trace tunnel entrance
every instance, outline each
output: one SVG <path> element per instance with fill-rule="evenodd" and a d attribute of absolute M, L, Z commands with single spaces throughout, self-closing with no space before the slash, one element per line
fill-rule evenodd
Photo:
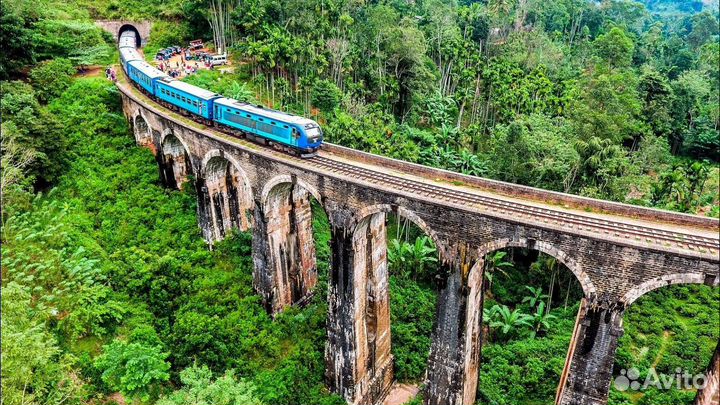
<path fill-rule="evenodd" d="M 142 39 L 140 34 L 136 27 L 130 24 L 125 24 L 120 27 L 120 28 L 118 32 L 118 40 L 123 33 L 123 32 L 127 31 L 131 31 L 134 33 L 136 40 L 136 48 L 140 48 L 142 43 Z"/>

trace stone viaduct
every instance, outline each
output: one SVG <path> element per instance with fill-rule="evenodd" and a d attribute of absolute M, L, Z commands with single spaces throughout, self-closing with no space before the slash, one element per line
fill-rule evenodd
<path fill-rule="evenodd" d="M 440 255 L 442 279 L 438 281 L 439 298 L 426 377 L 425 404 L 474 404 L 477 385 L 481 346 L 483 258 L 490 252 L 509 247 L 526 247 L 552 255 L 574 273 L 585 291 L 556 397 L 557 405 L 598 405 L 607 403 L 618 339 L 623 333 L 623 315 L 626 308 L 645 293 L 669 284 L 694 283 L 717 286 L 720 280 L 718 220 L 584 198 L 472 177 L 407 163 L 327 144 L 316 158 L 301 159 L 224 134 L 163 108 L 121 79 L 118 83 L 124 112 L 131 125 L 137 144 L 153 150 L 165 185 L 177 188 L 192 178 L 197 191 L 200 228 L 209 243 L 222 239 L 230 229 L 253 230 L 254 285 L 270 313 L 306 301 L 317 281 L 310 203 L 313 197 L 327 213 L 331 227 L 331 261 L 328 291 L 329 314 L 327 326 L 326 377 L 330 390 L 345 397 L 352 404 L 379 404 L 393 381 L 386 244 L 386 215 L 393 212 L 415 223 L 434 241 Z"/>

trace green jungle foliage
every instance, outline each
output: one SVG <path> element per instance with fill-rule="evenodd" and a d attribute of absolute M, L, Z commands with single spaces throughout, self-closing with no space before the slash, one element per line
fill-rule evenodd
<path fill-rule="evenodd" d="M 580 0 L 511 2 L 495 0 L 486 2 L 442 1 L 358 3 L 343 1 L 260 1 L 246 2 L 231 12 L 225 36 L 236 62 L 233 73 L 203 72 L 187 80 L 231 96 L 314 117 L 323 124 L 327 141 L 436 167 L 554 190 L 660 208 L 718 216 L 717 192 L 720 134 L 718 17 L 712 7 L 695 4 L 690 10 L 661 16 L 637 3 L 626 0 L 594 2 Z M 169 45 L 168 39 L 214 38 L 212 27 L 187 24 L 192 16 L 212 17 L 204 2 L 192 2 L 184 10 L 186 20 L 173 24 L 159 23 L 150 47 Z"/>
<path fill-rule="evenodd" d="M 2 116 L 2 402 L 9 404 L 86 404 L 90 403 L 341 404 L 345 400 L 329 393 L 324 384 L 330 226 L 321 205 L 313 202 L 313 224 L 320 280 L 312 302 L 304 308 L 290 308 L 272 320 L 252 288 L 251 234 L 237 233 L 208 250 L 197 227 L 195 190 L 172 191 L 162 188 L 152 153 L 136 148 L 120 109 L 118 92 L 103 78 L 73 78 L 90 66 L 118 61 L 111 36 L 93 25 L 93 19 L 154 20 L 147 57 L 160 48 L 198 38 L 212 40 L 210 1 L 22 0 L 0 2 L 0 112 Z M 646 5 L 626 0 L 439 1 L 255 0 L 240 3 L 216 0 L 229 8 L 227 36 L 234 72 L 204 71 L 186 80 L 234 98 L 311 116 L 322 124 L 328 141 L 409 161 L 537 187 L 703 215 L 720 216 L 718 200 L 720 129 L 718 15 L 711 6 L 676 0 L 645 0 Z M 485 260 L 484 342 L 477 398 L 483 404 L 552 404 L 582 293 L 573 275 L 556 260 L 540 253 L 512 249 L 491 253 Z M 650 293 L 628 308 L 614 372 L 636 366 L 644 379 L 650 367 L 671 374 L 678 366 L 696 374 L 705 368 L 718 338 L 718 288 L 675 285 Z M 392 348 L 398 381 L 421 383 L 427 362 L 438 297 L 439 260 L 432 240 L 407 221 L 390 215 L 387 222 Z M 641 392 L 611 392 L 610 405 L 689 405 L 695 392 L 653 389 Z"/>
<path fill-rule="evenodd" d="M 209 398 L 211 402 L 244 403 L 246 397 L 268 404 L 307 403 L 343 403 L 328 393 L 323 384 L 326 305 L 322 296 L 304 309 L 291 309 L 271 320 L 253 291 L 249 235 L 237 234 L 208 251 L 197 226 L 193 193 L 164 190 L 151 152 L 136 148 L 119 108 L 119 97 L 111 84 L 103 79 L 84 79 L 75 81 L 60 98 L 52 100 L 46 112 L 60 122 L 58 136 L 66 140 L 69 163 L 53 191 L 35 196 L 16 189 L 3 217 L 3 398 L 10 404 L 18 403 L 25 393 L 25 403 L 83 403 L 118 391 L 127 398 L 149 403 L 167 395 L 166 404 L 186 398 Z M 32 90 L 19 86 L 16 91 L 33 96 Z M 208 378 L 215 382 L 210 387 L 198 382 Z M 183 387 L 171 395 L 171 384 Z M 221 375 L 210 379 L 207 369 Z M 319 253 L 321 261 L 327 262 L 327 253 Z"/>

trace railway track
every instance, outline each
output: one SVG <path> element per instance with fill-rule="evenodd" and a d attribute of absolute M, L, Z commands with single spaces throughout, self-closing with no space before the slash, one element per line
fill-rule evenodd
<path fill-rule="evenodd" d="M 518 220 L 536 220 L 579 231 L 585 230 L 614 236 L 623 239 L 644 242 L 659 248 L 675 247 L 703 252 L 717 252 L 720 248 L 720 239 L 713 238 L 637 225 L 587 216 L 565 211 L 559 211 L 527 204 L 485 196 L 402 178 L 398 176 L 332 159 L 319 154 L 311 159 L 292 158 L 297 161 L 318 166 L 330 172 L 365 181 L 370 184 L 382 183 L 392 188 L 449 202 L 455 202 L 514 217 Z M 289 155 L 271 147 L 266 147 L 267 152 L 287 159 Z"/>
<path fill-rule="evenodd" d="M 518 219 L 539 219 L 546 223 L 550 222 L 572 229 L 593 231 L 622 238 L 654 244 L 664 247 L 676 246 L 684 249 L 699 250 L 719 250 L 720 240 L 706 237 L 607 220 L 544 208 L 461 191 L 403 178 L 397 176 L 335 160 L 319 155 L 309 161 L 332 173 L 341 174 L 352 178 L 363 179 L 370 183 L 382 183 L 393 188 L 447 201 L 484 207 L 488 210 L 504 213 L 508 215 L 516 215 Z"/>

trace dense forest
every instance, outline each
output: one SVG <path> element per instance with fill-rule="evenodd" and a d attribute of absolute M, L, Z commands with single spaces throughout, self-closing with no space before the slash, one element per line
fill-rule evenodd
<path fill-rule="evenodd" d="M 313 117 L 321 123 L 328 141 L 413 162 L 548 189 L 647 206 L 719 217 L 720 53 L 717 1 L 664 0 L 629 1 L 541 0 L 438 1 L 282 0 L 20 0 L 0 2 L 0 112 L 2 116 L 2 402 L 9 404 L 344 404 L 323 386 L 329 225 L 320 205 L 312 209 L 320 279 L 313 301 L 303 308 L 290 308 L 272 319 L 252 289 L 251 235 L 238 232 L 209 250 L 197 225 L 194 188 L 177 191 L 162 188 L 153 154 L 135 146 L 112 83 L 94 74 L 95 68 L 118 62 L 112 36 L 93 25 L 95 19 L 150 19 L 154 23 L 146 53 L 151 58 L 156 49 L 198 38 L 225 44 L 233 59 L 234 72 L 202 71 L 187 80 L 229 96 Z M 573 274 L 554 258 L 535 251 L 509 248 L 486 257 L 485 341 L 477 396 L 479 404 L 551 404 L 560 378 L 582 292 Z M 646 373 L 703 372 L 720 337 L 720 290 L 703 286 L 672 286 L 645 295 L 628 309 L 614 373 L 634 367 Z M 421 385 L 425 371 L 437 299 L 437 253 L 430 239 L 403 217 L 388 217 L 392 344 L 397 380 Z M 623 392 L 612 389 L 610 405 L 691 404 L 693 390 L 655 390 Z"/>

